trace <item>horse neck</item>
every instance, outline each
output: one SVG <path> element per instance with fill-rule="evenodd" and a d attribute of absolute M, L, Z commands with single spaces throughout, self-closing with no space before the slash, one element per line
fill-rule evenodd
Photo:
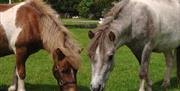
<path fill-rule="evenodd" d="M 108 29 L 113 32 L 114 32 L 114 33 L 116 37 L 115 43 L 114 43 L 116 47 L 118 47 L 123 45 L 130 39 L 126 39 L 131 30 L 129 29 L 128 29 L 131 25 L 131 16 L 132 16 L 131 14 L 133 7 L 132 7 L 130 2 L 128 1 L 130 0 L 123 0 L 119 3 L 115 4 L 115 5 L 105 17 L 104 21 L 102 22 L 107 25 L 108 25 Z M 115 13 L 113 12 L 116 11 Z"/>
<path fill-rule="evenodd" d="M 43 16 L 40 20 L 40 24 L 39 22 L 40 27 L 41 33 L 40 32 L 41 36 L 42 44 L 45 50 L 46 50 L 50 53 L 54 53 L 52 52 L 56 49 L 54 48 L 59 48 L 60 45 L 59 44 L 59 42 L 63 42 L 61 41 L 62 37 L 59 38 L 59 41 L 57 39 L 59 35 L 59 33 L 57 33 L 61 31 L 58 31 L 57 32 L 56 24 L 54 24 L 52 20 L 48 17 L 47 16 Z M 59 46 L 57 46 L 58 44 Z"/>
<path fill-rule="evenodd" d="M 66 52 L 69 51 L 75 51 L 73 50 L 77 48 L 76 47 L 73 41 L 70 41 L 73 39 L 71 39 L 67 29 L 62 25 L 60 24 L 55 24 L 55 23 L 52 19 L 46 18 L 47 19 L 40 21 L 43 22 L 41 25 L 42 30 L 41 33 L 41 37 L 44 48 L 46 50 L 50 53 L 53 53 L 55 49 L 56 50 L 58 48 L 60 48 Z M 44 23 L 45 21 L 47 23 Z"/>
<path fill-rule="evenodd" d="M 116 36 L 117 40 L 116 38 L 115 45 L 117 48 L 124 45 L 131 40 L 131 35 L 130 35 L 132 30 L 131 29 L 132 25 L 131 27 L 132 23 L 130 13 L 129 15 L 125 15 L 121 18 L 119 18 L 113 21 L 110 27 L 111 31 L 113 31 Z"/>
<path fill-rule="evenodd" d="M 53 53 L 55 49 L 56 50 L 58 48 L 65 48 L 63 47 L 64 45 L 63 41 L 65 40 L 61 40 L 64 38 L 60 37 L 58 38 L 60 39 L 56 39 L 59 37 L 56 37 L 60 34 L 55 34 L 54 32 L 54 34 L 50 32 L 46 31 L 43 30 L 41 34 L 42 34 L 41 38 L 42 36 L 42 41 L 44 49 L 48 51 L 49 53 Z"/>

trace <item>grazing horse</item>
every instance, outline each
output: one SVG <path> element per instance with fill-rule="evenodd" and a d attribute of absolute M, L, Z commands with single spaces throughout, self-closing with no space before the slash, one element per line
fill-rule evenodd
<path fill-rule="evenodd" d="M 152 52 L 161 52 L 164 54 L 167 67 L 165 73 L 164 80 L 162 86 L 167 87 L 170 83 L 170 75 L 172 68 L 173 55 L 172 51 L 177 48 L 177 55 L 180 55 L 180 51 L 178 47 L 180 44 L 180 5 L 178 0 L 123 0 L 118 3 L 105 15 L 104 20 L 94 31 L 89 31 L 88 35 L 91 40 L 88 51 L 92 66 L 92 74 L 91 87 L 91 91 L 102 91 L 105 85 L 105 81 L 108 77 L 109 72 L 112 67 L 115 51 L 120 47 L 124 45 L 128 46 L 137 58 L 140 64 L 140 87 L 139 91 L 144 91 L 144 83 L 147 82 L 147 90 L 152 91 L 152 83 L 149 77 L 148 70 L 150 56 Z M 178 76 L 180 76 L 180 65 L 178 65 L 177 70 Z M 179 61 L 180 57 L 177 57 Z M 176 63 L 180 64 L 180 62 Z"/>
<path fill-rule="evenodd" d="M 18 4 L 5 5 L 7 4 L 0 4 L 0 57 L 2 57 L 6 55 L 15 54 L 16 58 L 16 65 L 14 74 L 14 78 L 12 86 L 9 87 L 8 91 L 25 91 L 24 80 L 26 75 L 25 70 L 25 63 L 28 57 L 32 54 L 42 49 L 46 50 L 52 57 L 54 61 L 53 71 L 54 77 L 55 77 L 57 81 L 61 91 L 77 91 L 76 74 L 78 69 L 80 65 L 80 60 L 79 49 L 80 49 L 78 45 L 72 38 L 69 32 L 63 25 L 60 21 L 59 23 L 59 18 L 57 17 L 57 13 L 48 5 L 41 0 L 28 0 Z"/>

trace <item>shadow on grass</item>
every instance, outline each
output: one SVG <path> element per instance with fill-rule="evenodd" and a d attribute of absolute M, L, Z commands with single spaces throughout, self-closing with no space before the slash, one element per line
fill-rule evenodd
<path fill-rule="evenodd" d="M 26 86 L 26 91 L 59 91 L 59 89 L 57 85 L 42 84 L 31 84 L 27 83 L 25 84 Z M 90 91 L 88 87 L 82 86 L 78 86 L 78 90 L 81 91 Z M 7 91 L 7 90 L 9 86 L 5 85 L 0 85 L 0 91 Z"/>
<path fill-rule="evenodd" d="M 165 89 L 161 86 L 163 82 L 163 80 L 157 82 L 153 84 L 153 91 L 167 91 L 173 89 L 180 89 L 180 82 L 179 84 L 176 77 L 172 77 L 174 78 L 171 78 L 171 82 L 170 86 L 166 89 Z"/>

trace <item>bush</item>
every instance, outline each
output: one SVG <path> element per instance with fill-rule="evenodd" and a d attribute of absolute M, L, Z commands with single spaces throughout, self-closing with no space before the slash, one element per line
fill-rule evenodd
<path fill-rule="evenodd" d="M 78 7 L 79 15 L 86 18 L 97 18 L 95 19 L 102 17 L 102 13 L 103 11 L 108 9 L 112 6 L 112 2 L 115 1 L 119 1 L 117 0 L 82 0 L 79 5 Z"/>
<path fill-rule="evenodd" d="M 56 9 L 57 12 L 65 16 L 67 15 L 71 16 L 78 15 L 78 9 L 77 11 L 78 4 L 79 4 L 81 0 L 49 0 L 46 2 L 50 3 L 53 8 Z"/>
<path fill-rule="evenodd" d="M 83 17 L 89 17 L 89 16 L 91 13 L 90 9 L 93 4 L 93 1 L 91 0 L 83 0 L 79 3 L 78 7 L 79 15 Z"/>
<path fill-rule="evenodd" d="M 8 3 L 8 0 L 0 0 L 0 3 Z"/>
<path fill-rule="evenodd" d="M 86 18 L 94 18 L 98 19 L 98 18 L 102 17 L 102 13 L 104 10 L 108 10 L 108 8 L 110 8 L 112 4 L 110 4 L 114 1 L 119 1 L 117 0 L 43 0 L 49 3 L 61 16 L 68 17 L 75 16 L 79 15 Z M 8 3 L 8 0 L 0 0 L 0 3 Z M 12 2 L 18 2 L 23 1 L 25 0 L 12 0 Z"/>

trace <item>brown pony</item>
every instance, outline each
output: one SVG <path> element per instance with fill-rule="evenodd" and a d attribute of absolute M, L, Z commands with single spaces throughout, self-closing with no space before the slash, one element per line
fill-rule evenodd
<path fill-rule="evenodd" d="M 14 78 L 13 85 L 9 87 L 8 91 L 25 91 L 24 80 L 26 75 L 25 74 L 25 64 L 26 60 L 29 56 L 30 55 L 40 50 L 40 49 L 44 49 L 49 53 L 51 54 L 54 61 L 53 72 L 54 75 L 56 79 L 61 90 L 62 91 L 75 91 L 77 90 L 76 79 L 76 74 L 80 64 L 79 47 L 70 35 L 70 34 L 66 28 L 62 25 L 57 16 L 57 14 L 51 7 L 46 4 L 41 0 L 28 0 L 26 1 L 18 4 L 12 5 L 1 4 L 0 7 L 0 57 L 7 55 L 14 54 L 16 55 L 16 65 L 15 74 Z"/>

